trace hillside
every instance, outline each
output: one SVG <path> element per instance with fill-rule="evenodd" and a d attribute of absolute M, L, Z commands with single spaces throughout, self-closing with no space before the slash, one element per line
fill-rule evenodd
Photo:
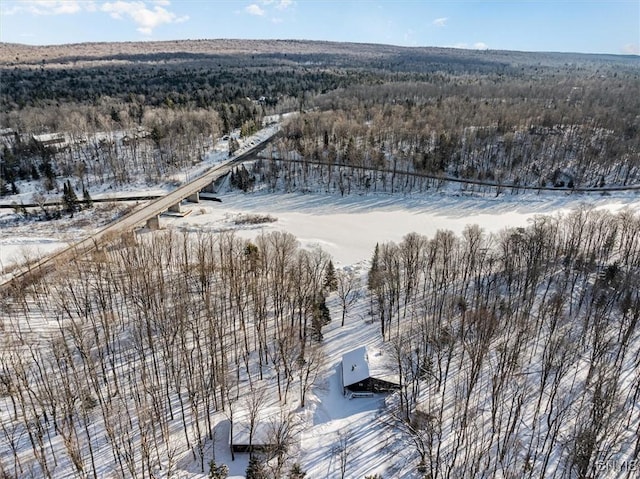
<path fill-rule="evenodd" d="M 0 43 L 0 66 L 19 66 L 40 65 L 44 59 L 47 64 L 66 64 L 72 62 L 126 59 L 131 60 L 165 56 L 174 58 L 189 55 L 194 59 L 205 59 L 217 56 L 261 55 L 277 57 L 286 55 L 298 58 L 313 55 L 330 57 L 345 56 L 362 61 L 380 59 L 406 58 L 410 57 L 421 60 L 469 62 L 479 61 L 517 65 L 562 66 L 568 63 L 583 64 L 607 63 L 618 65 L 638 66 L 638 59 L 634 56 L 591 54 L 502 51 L 484 51 L 429 47 L 405 47 L 389 45 L 319 41 L 289 40 L 256 40 L 204 39 L 195 40 L 101 43 L 87 43 L 39 46 L 8 43 Z"/>

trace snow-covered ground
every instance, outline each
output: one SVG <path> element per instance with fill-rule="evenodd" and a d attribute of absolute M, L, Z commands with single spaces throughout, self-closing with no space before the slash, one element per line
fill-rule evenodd
<path fill-rule="evenodd" d="M 384 195 L 350 196 L 292 193 L 253 193 L 230 192 L 220 195 L 223 203 L 207 202 L 192 206 L 192 213 L 184 218 L 166 217 L 161 220 L 163 227 L 189 231 L 216 232 L 234 230 L 242 237 L 251 238 L 263 232 L 278 230 L 290 232 L 297 237 L 303 247 L 318 245 L 331 254 L 337 266 L 353 268 L 363 275 L 376 242 L 400 241 L 405 234 L 414 231 L 431 237 L 438 229 L 448 229 L 460 234 L 467 224 L 479 224 L 486 232 L 496 233 L 510 226 L 526 226 L 535 215 L 564 213 L 584 204 L 614 211 L 626 208 L 636 211 L 640 208 L 640 197 L 636 194 L 620 194 L 609 196 L 526 195 L 494 197 L 466 197 L 437 193 L 404 197 Z M 340 455 L 347 454 L 346 478 L 358 478 L 377 473 L 384 477 L 415 478 L 415 469 L 406 465 L 415 459 L 413 450 L 397 437 L 389 434 L 383 418 L 385 395 L 354 399 L 343 396 L 340 369 L 341 356 L 357 346 L 366 345 L 379 362 L 391 364 L 391 359 L 381 340 L 378 325 L 371 322 L 367 302 L 361 300 L 350 310 L 344 327 L 340 327 L 339 306 L 335 297 L 329 303 L 334 320 L 325 328 L 323 345 L 326 361 L 317 383 L 309 395 L 306 408 L 295 410 L 301 419 L 298 461 L 311 478 L 340 477 Z M 248 454 L 237 454 L 233 463 L 223 440 L 218 440 L 216 446 L 216 460 L 230 465 L 231 477 L 242 478 Z M 254 225 L 236 225 L 235 220 L 248 215 L 271 216 L 277 221 Z M 226 432 L 228 427 L 222 420 L 220 428 Z"/>
<path fill-rule="evenodd" d="M 460 196 L 448 193 L 433 193 L 407 196 L 377 195 L 353 195 L 341 197 L 336 195 L 291 193 L 252 193 L 231 192 L 219 195 L 223 203 L 207 201 L 186 207 L 193 212 L 184 218 L 162 216 L 161 223 L 163 227 L 173 227 L 193 231 L 218 231 L 234 229 L 244 237 L 252 237 L 262 231 L 283 230 L 294 234 L 303 246 L 318 244 L 332 256 L 337 265 L 354 264 L 369 259 L 376 242 L 398 241 L 410 231 L 430 236 L 440 229 L 448 229 L 460 234 L 467 224 L 479 224 L 485 231 L 496 233 L 509 226 L 525 226 L 534 215 L 563 213 L 584 204 L 616 211 L 626 207 L 634 211 L 640 210 L 640 195 L 636 193 L 617 193 L 609 196 L 593 195 L 563 195 L 558 193 L 475 197 Z M 0 210 L 0 269 L 4 270 L 27 259 L 35 259 L 76 241 L 82 233 L 81 228 L 70 219 L 25 224 L 15 221 L 16 215 L 10 210 Z M 233 221 L 242 214 L 269 214 L 278 220 L 272 223 L 239 226 Z M 85 229 L 95 227 L 95 223 L 85 219 Z M 138 193 L 151 194 L 153 190 L 141 189 Z"/>
<path fill-rule="evenodd" d="M 191 213 L 184 217 L 162 216 L 161 227 L 197 232 L 202 231 L 213 232 L 233 230 L 243 237 L 253 237 L 263 231 L 284 230 L 294 234 L 303 246 L 319 245 L 332 256 L 338 267 L 355 269 L 363 275 L 376 242 L 399 241 L 412 230 L 431 237 L 438 229 L 450 229 L 459 234 L 467 224 L 478 224 L 488 232 L 496 233 L 509 226 L 525 226 L 532 217 L 539 214 L 557 214 L 585 204 L 598 208 L 640 210 L 640 197 L 636 194 L 567 196 L 555 194 L 473 197 L 458 196 L 449 192 L 407 196 L 373 195 L 354 195 L 342 197 L 335 195 L 293 193 L 252 193 L 231 192 L 221 194 L 222 203 L 205 201 L 197 205 L 190 205 Z M 339 326 L 340 308 L 335 294 L 327 301 L 334 320 L 325 327 L 323 346 L 325 361 L 316 385 L 308 394 L 306 408 L 294 410 L 301 422 L 298 426 L 297 460 L 311 478 L 340 477 L 340 455 L 347 453 L 346 477 L 359 478 L 379 472 L 383 477 L 412 478 L 416 469 L 409 466 L 416 459 L 413 450 L 391 433 L 383 422 L 385 395 L 354 399 L 343 396 L 340 372 L 340 358 L 354 348 L 364 345 L 379 364 L 390 363 L 391 359 L 381 340 L 378 325 L 371 322 L 367 301 L 363 298 L 349 310 L 344 327 Z M 30 225 L 22 225 L 20 234 L 12 236 L 13 227 L 0 230 L 0 256 L 3 266 L 18 261 L 17 256 L 35 257 L 71 241 L 75 230 L 79 235 L 81 223 L 90 229 L 91 225 L 77 215 L 75 221 L 66 220 L 65 241 L 56 239 L 61 234 L 52 229 L 56 223 L 39 222 L 33 235 L 28 234 Z M 229 465 L 231 478 L 242 478 L 247 465 L 248 454 L 238 454 L 233 462 L 228 447 L 229 422 L 223 412 L 216 415 L 216 445 L 207 444 L 207 461 L 215 454 L 216 462 Z M 177 461 L 179 477 L 206 478 L 188 450 Z M 236 218 L 247 215 L 269 215 L 277 221 L 255 225 L 236 224 Z"/>
<path fill-rule="evenodd" d="M 336 195 L 291 193 L 264 193 L 250 194 L 232 192 L 219 195 L 223 203 L 203 202 L 199 205 L 190 206 L 192 213 L 184 218 L 162 218 L 161 222 L 164 227 L 172 227 L 193 231 L 221 231 L 231 229 L 237 230 L 239 235 L 250 238 L 264 231 L 280 230 L 289 232 L 298 238 L 302 246 L 317 244 L 330 254 L 338 265 L 356 264 L 370 258 L 376 243 L 401 240 L 407 233 L 415 232 L 431 237 L 437 230 L 448 229 L 460 234 L 467 224 L 479 224 L 486 232 L 495 233 L 510 226 L 526 226 L 535 215 L 564 213 L 584 204 L 616 211 L 626 207 L 636 211 L 640 208 L 640 195 L 631 193 L 612 196 L 539 194 L 493 197 L 467 197 L 436 193 L 409 196 L 375 195 L 354 195 L 341 197 Z M 235 219 L 246 214 L 270 215 L 278 220 L 274 222 L 240 226 L 235 225 Z"/>
<path fill-rule="evenodd" d="M 343 197 L 336 195 L 292 193 L 253 193 L 229 192 L 220 194 L 221 203 L 206 201 L 186 207 L 192 212 L 184 217 L 162 216 L 161 227 L 190 231 L 216 232 L 233 230 L 243 237 L 251 238 L 263 232 L 281 230 L 294 234 L 305 248 L 318 244 L 333 257 L 335 266 L 354 269 L 363 275 L 376 243 L 399 241 L 410 231 L 432 237 L 437 230 L 448 229 L 460 234 L 467 224 L 477 224 L 490 233 L 498 233 L 506 227 L 525 226 L 535 215 L 563 213 L 584 204 L 597 208 L 640 210 L 640 196 L 636 193 L 617 193 L 606 196 L 553 193 L 491 196 L 463 196 L 452 191 L 403 196 L 383 194 L 353 195 Z M 393 436 L 382 432 L 387 426 L 380 420 L 385 401 L 384 394 L 366 398 L 350 399 L 343 395 L 340 372 L 340 358 L 353 348 L 365 345 L 379 367 L 391 361 L 382 344 L 377 324 L 371 323 L 367 301 L 362 299 L 348 312 L 344 327 L 340 327 L 338 302 L 334 295 L 327 301 L 334 319 L 323 331 L 324 364 L 316 385 L 308 394 L 306 408 L 294 411 L 301 419 L 297 459 L 306 471 L 309 478 L 340 477 L 341 438 L 345 441 L 348 457 L 345 477 L 361 478 L 369 474 L 379 473 L 386 477 L 411 478 L 413 470 L 402 467 L 406 459 L 415 459 L 411 450 Z M 3 271 L 27 259 L 34 259 L 72 242 L 97 226 L 90 216 L 96 212 L 84 211 L 75 217 L 47 222 L 24 223 L 10 210 L 0 210 L 0 267 Z M 242 478 L 247 465 L 247 454 L 238 454 L 233 462 L 227 444 L 229 424 L 223 412 L 216 416 L 215 459 L 230 466 L 230 478 Z M 222 145 L 207 156 L 206 162 L 174 181 L 181 182 L 191 178 L 228 156 Z M 92 196 L 140 193 L 146 194 L 161 193 L 172 186 L 131 185 L 126 191 L 95 191 Z M 205 478 L 187 451 L 177 462 L 178 476 Z M 248 215 L 271 216 L 275 221 L 259 224 L 237 224 L 236 219 Z M 21 185 L 25 203 L 33 194 L 26 185 Z M 210 443 L 207 450 L 207 461 L 214 456 Z M 103 210 L 105 221 L 110 213 Z"/>
<path fill-rule="evenodd" d="M 142 179 L 115 187 L 109 182 L 92 184 L 89 191 L 93 199 L 103 199 L 125 197 L 135 195 L 163 195 L 170 191 L 180 184 L 190 181 L 198 177 L 215 165 L 229 158 L 229 141 L 220 139 L 205 153 L 203 161 L 186 170 L 166 177 L 163 184 L 148 184 Z M 44 191 L 40 181 L 18 181 L 19 194 L 11 195 L 0 198 L 0 204 L 29 204 L 34 203 L 34 194 L 38 193 L 43 195 L 46 200 L 60 200 L 63 192 L 54 190 L 49 192 Z M 272 136 L 274 131 L 279 128 L 279 124 L 272 124 L 248 137 L 241 137 L 238 129 L 230 135 L 238 141 L 239 147 L 236 153 L 241 154 L 253 146 Z M 60 189 L 66 179 L 70 179 L 75 184 L 75 178 L 58 178 Z M 0 215 L 4 214 L 0 210 Z"/>

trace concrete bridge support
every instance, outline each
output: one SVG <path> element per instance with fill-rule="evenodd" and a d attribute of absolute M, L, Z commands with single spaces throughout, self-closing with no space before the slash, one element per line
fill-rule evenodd
<path fill-rule="evenodd" d="M 150 217 L 146 222 L 146 227 L 150 230 L 156 230 L 160 229 L 160 226 L 159 215 L 157 215 Z"/>
<path fill-rule="evenodd" d="M 181 202 L 179 202 L 169 207 L 168 211 L 171 212 L 176 213 L 180 213 L 181 211 Z"/>
<path fill-rule="evenodd" d="M 186 198 L 188 202 L 195 203 L 200 203 L 199 192 L 195 192 L 195 193 L 191 195 Z"/>

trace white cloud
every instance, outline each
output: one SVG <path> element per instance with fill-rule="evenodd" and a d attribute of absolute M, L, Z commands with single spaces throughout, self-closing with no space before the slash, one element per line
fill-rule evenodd
<path fill-rule="evenodd" d="M 276 8 L 283 10 L 287 8 L 293 4 L 294 3 L 293 0 L 279 0 L 281 1 L 277 2 Z"/>
<path fill-rule="evenodd" d="M 259 2 L 263 5 L 275 5 L 276 9 L 283 10 L 294 4 L 294 0 L 262 0 Z"/>
<path fill-rule="evenodd" d="M 487 44 L 483 42 L 477 42 L 473 44 L 473 49 L 481 50 L 485 50 L 489 48 Z"/>
<path fill-rule="evenodd" d="M 25 12 L 37 15 L 50 15 L 73 14 L 79 12 L 85 7 L 92 5 L 95 2 L 81 2 L 77 0 L 29 0 L 19 2 L 10 8 L 2 9 L 2 15 L 11 15 Z"/>
<path fill-rule="evenodd" d="M 3 8 L 1 14 L 6 15 L 21 13 L 28 13 L 36 15 L 55 15 L 74 14 L 82 11 L 91 12 L 101 11 L 108 14 L 113 18 L 120 20 L 129 17 L 137 26 L 138 31 L 146 35 L 152 34 L 154 28 L 164 24 L 179 23 L 188 20 L 189 16 L 179 16 L 166 8 L 172 3 L 168 0 L 134 1 L 119 0 L 112 2 L 105 2 L 98 5 L 96 1 L 76 0 L 24 0 L 9 8 Z"/>
<path fill-rule="evenodd" d="M 262 16 L 266 13 L 265 12 L 259 5 L 255 4 L 252 4 L 245 7 L 245 12 L 249 14 L 258 16 Z"/>
<path fill-rule="evenodd" d="M 243 11 L 244 13 L 256 16 L 271 17 L 271 22 L 278 23 L 284 20 L 271 14 L 278 10 L 283 11 L 295 4 L 294 0 L 257 0 L 256 3 L 253 3 L 244 7 Z M 236 13 L 242 13 L 242 11 L 236 11 Z"/>
<path fill-rule="evenodd" d="M 154 28 L 164 24 L 179 23 L 188 20 L 188 16 L 179 16 L 158 5 L 148 8 L 144 1 L 125 1 L 119 0 L 115 2 L 107 2 L 100 7 L 101 11 L 108 13 L 114 18 L 119 20 L 128 17 L 138 26 L 137 30 L 146 35 L 150 35 Z M 166 6 L 169 2 L 162 2 Z"/>
<path fill-rule="evenodd" d="M 432 21 L 432 24 L 438 27 L 445 27 L 447 23 L 448 19 L 448 17 L 440 17 L 442 18 L 437 18 Z"/>

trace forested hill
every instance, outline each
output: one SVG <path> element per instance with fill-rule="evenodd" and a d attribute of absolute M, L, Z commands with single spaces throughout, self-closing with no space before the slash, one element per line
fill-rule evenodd
<path fill-rule="evenodd" d="M 102 98 L 157 106 L 164 103 L 220 109 L 220 104 L 234 102 L 239 99 L 264 97 L 272 105 L 285 97 L 310 97 L 353 85 L 413 81 L 441 84 L 453 80 L 467 82 L 471 76 L 488 80 L 490 84 L 522 79 L 556 83 L 587 78 L 614 79 L 618 83 L 639 84 L 640 60 L 635 56 L 597 55 L 566 53 L 535 53 L 504 51 L 417 47 L 311 41 L 275 40 L 187 40 L 183 41 L 106 43 L 38 46 L 0 43 L 0 73 L 2 80 L 0 103 L 2 110 L 9 112 L 28 106 L 41 106 L 45 103 L 67 103 L 96 104 Z"/>
<path fill-rule="evenodd" d="M 408 47 L 374 44 L 294 40 L 243 40 L 215 39 L 210 40 L 190 40 L 143 42 L 93 43 L 39 46 L 7 43 L 0 43 L 0 66 L 20 67 L 46 64 L 51 65 L 77 65 L 83 62 L 110 61 L 138 62 L 161 61 L 181 62 L 216 61 L 223 57 L 233 57 L 237 60 L 244 56 L 259 56 L 272 59 L 274 63 L 283 65 L 322 59 L 329 66 L 341 63 L 346 59 L 361 65 L 375 66 L 379 60 L 406 70 L 430 69 L 433 65 L 444 64 L 463 66 L 478 64 L 516 67 L 529 66 L 533 68 L 544 66 L 600 67 L 605 64 L 638 69 L 640 60 L 636 55 L 617 55 L 479 50 L 427 47 Z"/>

